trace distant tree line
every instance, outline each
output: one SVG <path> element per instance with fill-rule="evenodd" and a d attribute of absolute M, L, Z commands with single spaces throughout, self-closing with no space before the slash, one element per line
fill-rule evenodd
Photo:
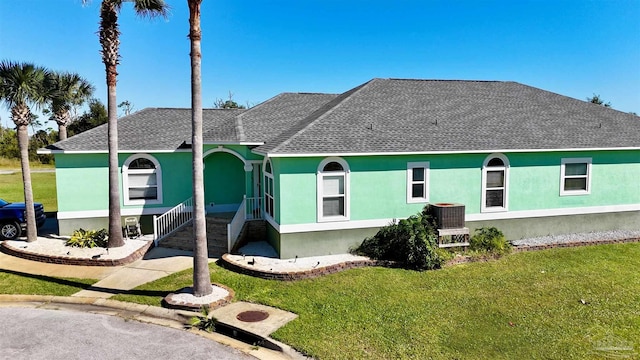
<path fill-rule="evenodd" d="M 37 149 L 45 147 L 58 141 L 59 137 L 59 132 L 51 128 L 36 130 L 35 129 L 43 124 L 38 119 L 37 115 L 31 114 L 31 128 L 35 131 L 29 138 L 28 152 L 30 161 L 38 161 L 44 164 L 53 163 L 53 155 L 37 155 Z M 88 101 L 88 110 L 69 123 L 66 128 L 68 136 L 72 136 L 96 127 L 107 122 L 107 112 L 105 106 L 97 99 L 93 98 Z M 20 159 L 20 150 L 18 144 L 16 128 L 5 127 L 0 123 L 0 157 L 12 159 Z M 42 111 L 46 114 L 48 112 Z"/>

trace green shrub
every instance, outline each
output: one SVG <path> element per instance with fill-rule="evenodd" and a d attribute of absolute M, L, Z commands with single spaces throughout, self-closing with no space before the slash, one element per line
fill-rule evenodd
<path fill-rule="evenodd" d="M 82 248 L 105 247 L 107 246 L 107 233 L 106 229 L 96 230 L 88 230 L 80 229 L 74 231 L 70 239 L 66 243 L 67 246 L 78 247 Z"/>
<path fill-rule="evenodd" d="M 215 332 L 215 326 L 217 322 L 217 318 L 210 316 L 210 312 L 208 307 L 202 306 L 201 310 L 201 314 L 193 317 L 189 321 L 187 327 L 189 328 L 194 327 L 201 330 L 211 333 L 211 332 Z"/>
<path fill-rule="evenodd" d="M 495 227 L 484 227 L 475 230 L 474 234 L 470 239 L 470 249 L 476 251 L 484 251 L 498 255 L 508 254 L 511 250 L 511 244 L 506 239 L 503 233 Z"/>
<path fill-rule="evenodd" d="M 375 236 L 365 239 L 361 245 L 352 252 L 357 254 L 367 256 L 374 259 L 395 261 L 404 264 L 406 268 L 417 270 L 425 270 L 439 268 L 445 260 L 438 255 L 437 237 L 434 224 L 426 206 L 423 212 L 381 228 Z"/>

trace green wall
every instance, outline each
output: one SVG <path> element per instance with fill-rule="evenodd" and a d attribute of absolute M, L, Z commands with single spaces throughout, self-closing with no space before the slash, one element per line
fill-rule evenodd
<path fill-rule="evenodd" d="M 102 210 L 108 209 L 108 154 L 55 154 L 56 170 L 57 198 L 59 212 L 71 211 Z"/>
<path fill-rule="evenodd" d="M 508 211 L 536 210 L 634 204 L 640 204 L 640 151 L 587 151 L 583 152 L 511 153 L 505 153 L 509 161 Z M 489 153 L 477 154 L 406 156 L 375 156 L 344 157 L 350 168 L 350 220 L 401 218 L 419 211 L 425 204 L 406 204 L 406 168 L 408 162 L 430 161 L 429 192 L 430 203 L 455 202 L 465 204 L 467 214 L 477 214 L 481 213 L 482 177 L 482 165 Z M 319 163 L 325 158 L 314 157 L 310 158 L 276 158 L 272 160 L 276 173 L 276 221 L 283 225 L 313 223 L 317 221 L 317 203 L 316 174 Z M 591 194 L 575 196 L 560 196 L 560 166 L 562 158 L 577 158 L 592 157 Z"/>
<path fill-rule="evenodd" d="M 56 175 L 58 206 L 59 212 L 74 211 L 103 210 L 108 209 L 108 154 L 56 154 Z M 163 207 L 172 207 L 185 200 L 191 196 L 191 153 L 180 152 L 176 153 L 151 153 L 160 164 L 162 173 L 163 195 L 163 204 L 125 206 L 121 195 L 121 205 L 123 209 L 129 209 Z M 120 167 L 132 153 L 123 153 L 118 156 Z M 122 195 L 122 180 L 120 171 L 120 189 Z"/>
<path fill-rule="evenodd" d="M 205 164 L 204 174 L 205 188 L 205 204 L 213 203 L 218 204 L 237 204 L 241 202 L 246 190 L 246 176 L 243 162 L 234 155 L 224 152 L 216 152 L 206 157 L 204 162 Z"/>

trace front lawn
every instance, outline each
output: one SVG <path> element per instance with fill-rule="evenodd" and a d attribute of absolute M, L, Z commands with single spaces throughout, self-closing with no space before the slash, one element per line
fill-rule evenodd
<path fill-rule="evenodd" d="M 496 261 L 455 266 L 435 271 L 417 272 L 398 269 L 376 268 L 357 269 L 317 279 L 293 282 L 267 281 L 233 273 L 214 264 L 210 265 L 212 281 L 226 285 L 235 290 L 237 299 L 270 305 L 296 313 L 300 317 L 274 333 L 273 337 L 319 359 L 430 359 L 513 359 L 517 358 L 574 359 L 601 358 L 603 354 L 596 351 L 597 344 L 615 339 L 632 344 L 636 354 L 640 352 L 640 243 L 539 251 L 515 254 Z M 136 290 L 169 292 L 192 284 L 192 272 L 184 271 L 142 286 Z M 118 295 L 113 299 L 159 305 L 162 298 L 134 295 Z"/>
<path fill-rule="evenodd" d="M 55 172 L 31 172 L 32 184 L 32 188 L 35 202 L 39 202 L 43 204 L 46 212 L 53 212 L 57 211 L 56 182 Z M 24 202 L 24 191 L 21 171 L 17 171 L 12 174 L 0 174 L 0 199 L 12 202 Z"/>
<path fill-rule="evenodd" d="M 8 270 L 0 270 L 0 294 L 45 295 L 68 296 L 86 288 L 98 281 L 90 279 L 74 279 L 58 278 L 40 275 L 34 275 L 23 273 L 19 273 Z"/>

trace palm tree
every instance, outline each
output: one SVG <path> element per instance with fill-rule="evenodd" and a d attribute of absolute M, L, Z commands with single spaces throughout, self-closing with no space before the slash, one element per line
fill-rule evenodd
<path fill-rule="evenodd" d="M 77 74 L 68 73 L 54 73 L 51 79 L 50 84 L 52 92 L 52 98 L 50 104 L 51 119 L 56 121 L 59 129 L 58 134 L 58 140 L 65 140 L 67 137 L 67 125 L 71 122 L 70 109 L 74 106 L 78 106 L 82 104 L 91 97 L 95 89 L 89 82 Z"/>
<path fill-rule="evenodd" d="M 45 82 L 51 76 L 49 71 L 44 68 L 28 63 L 20 63 L 9 61 L 1 61 L 0 66 L 0 98 L 11 111 L 11 118 L 16 125 L 18 142 L 20 153 L 26 209 L 27 229 L 27 242 L 37 241 L 37 230 L 30 173 L 28 149 L 29 144 L 28 127 L 32 118 L 30 106 L 40 107 L 48 101 L 48 96 Z"/>
<path fill-rule="evenodd" d="M 203 174 L 203 116 L 201 82 L 201 39 L 200 10 L 201 0 L 188 0 L 190 15 L 189 21 L 190 27 L 189 35 L 191 46 L 191 82 L 192 104 L 192 147 L 193 191 L 194 217 L 193 221 L 194 251 L 193 295 L 199 297 L 211 294 L 213 290 L 211 283 L 208 265 L 208 254 L 206 228 Z"/>
<path fill-rule="evenodd" d="M 120 192 L 118 170 L 118 149 L 116 88 L 117 68 L 119 61 L 119 37 L 118 14 L 124 2 L 132 2 L 136 14 L 143 17 L 167 16 L 169 7 L 164 0 L 102 0 L 100 10 L 100 17 L 99 40 L 102 48 L 101 53 L 106 72 L 106 80 L 108 92 L 107 100 L 108 126 L 109 176 L 109 229 L 108 248 L 124 246 L 124 241 L 122 231 L 120 204 Z M 83 0 L 84 4 L 90 0 Z"/>

